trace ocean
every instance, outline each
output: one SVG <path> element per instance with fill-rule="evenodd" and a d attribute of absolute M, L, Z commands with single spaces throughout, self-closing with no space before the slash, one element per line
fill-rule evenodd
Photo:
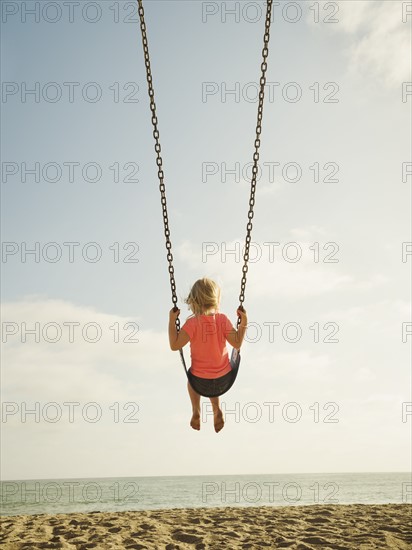
<path fill-rule="evenodd" d="M 103 511 L 118 511 L 233 506 L 288 506 L 322 504 L 356 504 L 412 503 L 412 473 L 400 473 L 356 473 L 244 475 L 153 477 L 131 477 L 109 478 L 21 480 L 1 481 L 1 515 L 6 515 Z"/>

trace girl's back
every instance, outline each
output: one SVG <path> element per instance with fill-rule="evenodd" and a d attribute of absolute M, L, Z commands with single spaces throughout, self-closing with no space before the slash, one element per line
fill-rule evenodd
<path fill-rule="evenodd" d="M 233 330 L 233 326 L 229 319 L 223 313 L 217 313 L 210 315 L 198 315 L 189 317 L 182 328 L 188 335 L 190 339 L 191 359 L 191 371 L 193 375 L 203 378 L 217 378 L 226 374 L 231 370 L 230 362 L 228 352 L 226 346 L 226 337 L 229 332 Z"/>

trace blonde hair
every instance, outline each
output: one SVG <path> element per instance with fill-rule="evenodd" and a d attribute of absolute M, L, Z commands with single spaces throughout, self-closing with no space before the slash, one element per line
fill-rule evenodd
<path fill-rule="evenodd" d="M 219 305 L 221 292 L 220 287 L 211 279 L 204 277 L 204 278 L 197 280 L 193 285 L 188 296 L 184 302 L 188 304 L 195 316 L 201 315 L 210 310 L 213 309 L 217 310 Z"/>

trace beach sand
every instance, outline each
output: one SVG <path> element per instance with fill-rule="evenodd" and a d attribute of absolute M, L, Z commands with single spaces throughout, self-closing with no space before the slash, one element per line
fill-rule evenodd
<path fill-rule="evenodd" d="M 191 550 L 212 549 L 221 550 L 283 548 L 304 550 L 313 549 L 348 549 L 365 550 L 374 548 L 385 549 L 412 549 L 412 504 L 330 505 L 319 505 L 272 507 L 232 507 L 116 512 L 104 512 L 2 516 L 2 546 L 6 549 L 18 549 L 55 548 L 85 550 L 90 548 L 103 549 L 140 549 Z"/>

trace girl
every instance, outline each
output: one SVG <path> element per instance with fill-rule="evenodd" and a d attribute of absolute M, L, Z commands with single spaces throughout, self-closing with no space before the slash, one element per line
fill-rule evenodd
<path fill-rule="evenodd" d="M 193 375 L 203 378 L 216 378 L 224 376 L 231 371 L 230 361 L 226 345 L 226 341 L 236 349 L 240 348 L 245 334 L 247 322 L 247 316 L 244 310 L 238 309 L 237 313 L 241 321 L 237 331 L 225 314 L 218 313 L 221 293 L 219 286 L 213 281 L 207 278 L 203 278 L 196 281 L 185 301 L 189 306 L 193 313 L 186 321 L 178 334 L 175 322 L 181 311 L 169 310 L 169 338 L 170 348 L 174 351 L 179 350 L 190 341 L 191 359 L 191 371 Z M 191 386 L 188 381 L 188 390 L 192 405 L 193 413 L 190 424 L 193 429 L 200 430 L 200 396 Z M 223 416 L 219 403 L 219 397 L 210 398 L 214 414 L 214 428 L 217 433 L 225 426 Z"/>

